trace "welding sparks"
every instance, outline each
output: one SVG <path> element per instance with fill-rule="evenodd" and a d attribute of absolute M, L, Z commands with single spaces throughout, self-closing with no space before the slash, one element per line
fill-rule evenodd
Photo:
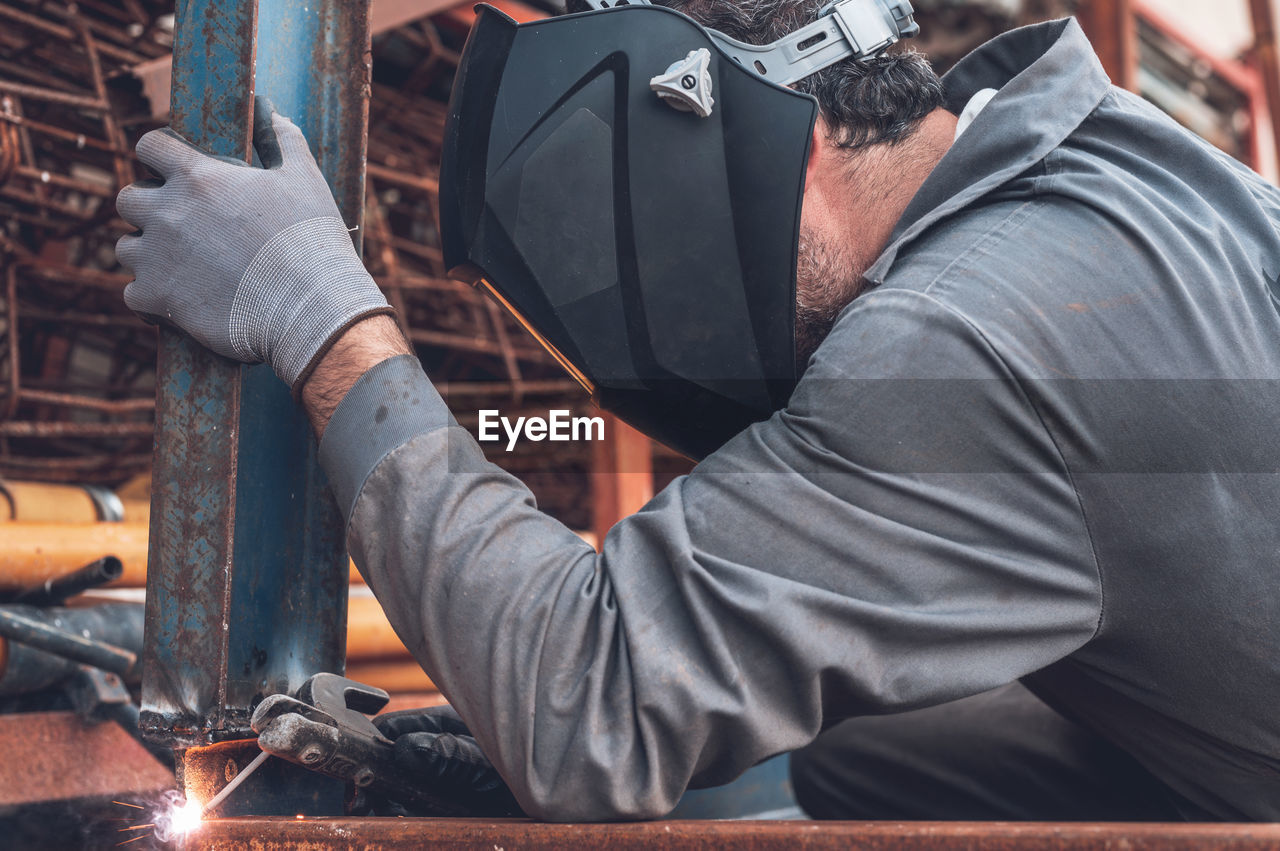
<path fill-rule="evenodd" d="M 192 832 L 200 826 L 206 813 L 212 812 L 237 788 L 265 762 L 270 754 L 264 751 L 260 753 L 225 786 L 220 792 L 207 802 L 203 804 L 194 799 L 175 799 L 171 801 L 168 812 L 159 819 L 156 834 L 163 841 L 170 841 L 178 836 Z"/>
<path fill-rule="evenodd" d="M 156 817 L 155 835 L 163 842 L 169 842 L 198 828 L 202 822 L 203 808 L 199 801 L 194 799 L 183 799 L 179 793 L 174 794 Z"/>
<path fill-rule="evenodd" d="M 202 821 L 204 809 L 198 801 L 190 800 L 179 806 L 175 806 L 171 812 L 169 820 L 171 830 L 177 833 L 186 833 L 198 827 Z"/>

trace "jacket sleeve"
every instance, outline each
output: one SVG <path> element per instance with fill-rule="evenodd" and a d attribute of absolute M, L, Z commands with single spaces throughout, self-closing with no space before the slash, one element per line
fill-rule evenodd
<path fill-rule="evenodd" d="M 856 301 L 823 344 L 786 410 L 746 430 L 611 530 L 598 554 L 559 522 L 539 511 L 524 485 L 486 460 L 469 434 L 455 424 L 415 360 L 406 356 L 377 365 L 349 392 L 327 429 L 320 454 L 349 521 L 350 551 L 399 634 L 469 725 L 528 813 L 551 821 L 660 817 L 689 786 L 722 784 L 767 757 L 803 746 L 828 724 L 848 716 L 906 710 L 982 692 L 1035 671 L 1075 651 L 1094 636 L 1101 610 L 1101 585 L 1079 502 L 1063 462 L 1018 382 L 967 320 L 922 294 L 879 290 Z"/>

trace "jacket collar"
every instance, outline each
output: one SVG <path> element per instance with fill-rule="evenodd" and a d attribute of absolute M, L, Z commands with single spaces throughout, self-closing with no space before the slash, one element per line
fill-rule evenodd
<path fill-rule="evenodd" d="M 1110 89 L 1110 82 L 1084 33 L 1074 18 L 1020 28 L 999 36 L 970 53 L 943 78 L 947 108 L 958 114 L 973 95 L 985 87 L 999 89 L 995 97 L 941 160 L 909 204 L 894 229 L 887 248 L 864 275 L 876 286 L 882 282 L 900 252 L 935 223 L 958 211 L 1042 160 L 1088 118 Z"/>

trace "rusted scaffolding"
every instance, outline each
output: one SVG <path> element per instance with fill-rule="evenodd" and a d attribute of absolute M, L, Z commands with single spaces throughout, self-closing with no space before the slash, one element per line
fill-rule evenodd
<path fill-rule="evenodd" d="M 117 481 L 147 467 L 151 434 L 153 335 L 122 307 L 120 294 L 128 278 L 115 267 L 111 245 L 128 228 L 115 214 L 113 196 L 136 173 L 130 145 L 137 129 L 127 91 L 117 89 L 123 69 L 168 52 L 171 35 L 162 5 L 139 0 L 119 4 L 92 0 L 78 5 L 14 2 L 0 3 L 0 258 L 4 275 L 4 395 L 0 407 L 0 475 L 67 481 Z"/>
<path fill-rule="evenodd" d="M 0 397 L 0 477 L 116 485 L 150 466 L 154 411 L 156 333 L 125 309 L 121 292 L 131 277 L 115 263 L 113 244 L 131 228 L 115 214 L 113 199 L 120 187 L 144 175 L 131 150 L 139 135 L 168 121 L 168 60 L 172 39 L 172 2 L 55 2 L 0 0 L 0 262 L 3 266 L 3 393 Z M 402 327 L 465 426 L 484 408 L 501 408 L 509 417 L 563 407 L 581 415 L 592 411 L 577 387 L 529 337 L 487 298 L 445 276 L 437 231 L 437 174 L 446 98 L 471 15 L 469 8 L 426 17 L 452 5 L 436 0 L 398 4 L 380 18 L 390 22 L 374 41 L 375 79 L 371 109 L 365 238 L 365 260 L 399 314 Z M 591 446 L 524 444 L 511 453 L 496 448 L 493 459 L 525 479 L 546 507 L 577 528 L 591 528 L 592 518 Z"/>

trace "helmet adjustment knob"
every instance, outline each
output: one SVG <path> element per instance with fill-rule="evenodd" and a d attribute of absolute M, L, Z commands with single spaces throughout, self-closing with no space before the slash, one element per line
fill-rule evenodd
<path fill-rule="evenodd" d="M 710 70 L 711 55 L 709 49 L 701 48 L 689 53 L 682 59 L 670 65 L 664 73 L 651 78 L 650 87 L 667 105 L 679 111 L 692 112 L 702 118 L 710 116 L 714 103 Z"/>

